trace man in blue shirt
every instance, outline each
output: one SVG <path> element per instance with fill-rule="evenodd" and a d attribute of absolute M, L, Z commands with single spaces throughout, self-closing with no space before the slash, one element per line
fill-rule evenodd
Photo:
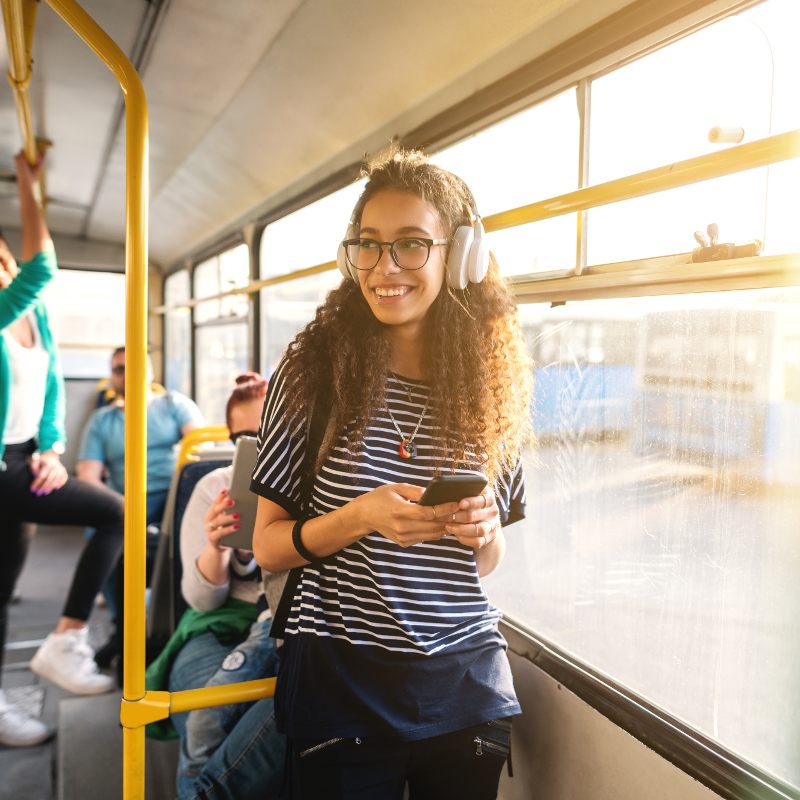
<path fill-rule="evenodd" d="M 176 465 L 177 445 L 183 436 L 203 423 L 202 413 L 191 399 L 175 391 L 165 391 L 152 381 L 152 362 L 147 358 L 147 480 L 146 521 L 148 525 L 161 523 L 171 478 Z M 107 474 L 109 486 L 123 495 L 124 491 L 125 438 L 125 347 L 118 347 L 112 355 L 110 385 L 113 394 L 111 403 L 94 411 L 83 432 L 76 469 L 77 476 L 85 481 L 101 484 Z M 121 606 L 122 582 L 121 568 L 109 580 L 104 590 L 112 617 L 116 617 L 117 628 L 110 641 L 97 652 L 95 661 L 102 666 L 108 666 L 115 655 L 121 652 L 121 620 L 115 609 Z M 148 575 L 152 567 L 157 543 L 154 538 L 148 537 Z"/>
<path fill-rule="evenodd" d="M 152 365 L 148 357 L 147 429 L 147 524 L 160 522 L 176 459 L 176 446 L 184 435 L 203 423 L 201 412 L 192 400 L 175 391 L 157 392 L 152 388 Z M 110 486 L 120 493 L 124 493 L 125 443 L 124 439 L 125 367 L 125 347 L 120 347 L 113 353 L 111 367 L 111 385 L 116 397 L 110 405 L 97 409 L 91 416 L 83 433 L 76 469 L 78 478 L 100 484 L 107 470 Z"/>

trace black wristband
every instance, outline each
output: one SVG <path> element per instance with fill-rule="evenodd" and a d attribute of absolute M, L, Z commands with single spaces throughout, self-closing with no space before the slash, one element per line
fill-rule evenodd
<path fill-rule="evenodd" d="M 320 559 L 307 550 L 302 541 L 301 536 L 301 530 L 303 525 L 308 521 L 309 517 L 300 517 L 295 523 L 292 530 L 292 542 L 295 549 L 302 558 L 311 563 L 319 561 Z"/>

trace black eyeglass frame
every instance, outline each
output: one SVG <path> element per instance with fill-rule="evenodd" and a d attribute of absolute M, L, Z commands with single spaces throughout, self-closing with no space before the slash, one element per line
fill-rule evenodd
<path fill-rule="evenodd" d="M 407 271 L 416 271 L 423 268 L 429 260 L 432 247 L 450 244 L 450 238 L 437 239 L 415 236 L 404 236 L 392 241 L 380 241 L 367 237 L 362 237 L 343 240 L 342 244 L 347 262 L 355 269 L 362 271 L 370 271 L 376 267 L 382 257 L 385 247 L 388 247 L 393 263 L 400 268 Z M 399 263 L 395 248 L 398 242 L 415 241 L 423 243 L 427 246 L 428 250 L 425 260 L 419 267 L 408 268 Z M 366 241 L 378 245 L 379 251 L 375 263 L 370 267 L 360 267 L 353 263 L 348 252 L 348 246 L 356 246 L 361 247 L 360 243 Z"/>

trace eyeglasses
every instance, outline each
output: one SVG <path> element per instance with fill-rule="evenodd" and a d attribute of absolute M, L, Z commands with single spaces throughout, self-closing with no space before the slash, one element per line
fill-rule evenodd
<path fill-rule="evenodd" d="M 117 365 L 112 367 L 111 371 L 113 375 L 121 376 L 125 374 L 125 365 Z"/>
<path fill-rule="evenodd" d="M 435 239 L 415 237 L 403 237 L 390 242 L 383 242 L 367 238 L 360 238 L 344 240 L 343 245 L 348 263 L 356 269 L 365 271 L 373 269 L 379 262 L 385 247 L 388 247 L 393 261 L 397 266 L 405 270 L 418 270 L 425 266 L 429 258 L 432 247 L 449 244 L 449 239 Z"/>

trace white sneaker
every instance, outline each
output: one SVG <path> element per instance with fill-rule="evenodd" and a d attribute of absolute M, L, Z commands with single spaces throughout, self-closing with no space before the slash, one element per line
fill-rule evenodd
<path fill-rule="evenodd" d="M 40 744 L 52 736 L 53 732 L 41 721 L 30 716 L 22 710 L 8 703 L 4 693 L 0 689 L 0 744 L 11 747 L 22 747 Z"/>
<path fill-rule="evenodd" d="M 78 694 L 89 695 L 105 693 L 114 688 L 114 682 L 112 678 L 99 672 L 94 659 L 94 652 L 88 644 L 88 631 L 85 627 L 80 629 L 70 629 L 61 634 L 51 633 L 37 651 L 31 662 L 32 671 L 71 692 Z"/>

